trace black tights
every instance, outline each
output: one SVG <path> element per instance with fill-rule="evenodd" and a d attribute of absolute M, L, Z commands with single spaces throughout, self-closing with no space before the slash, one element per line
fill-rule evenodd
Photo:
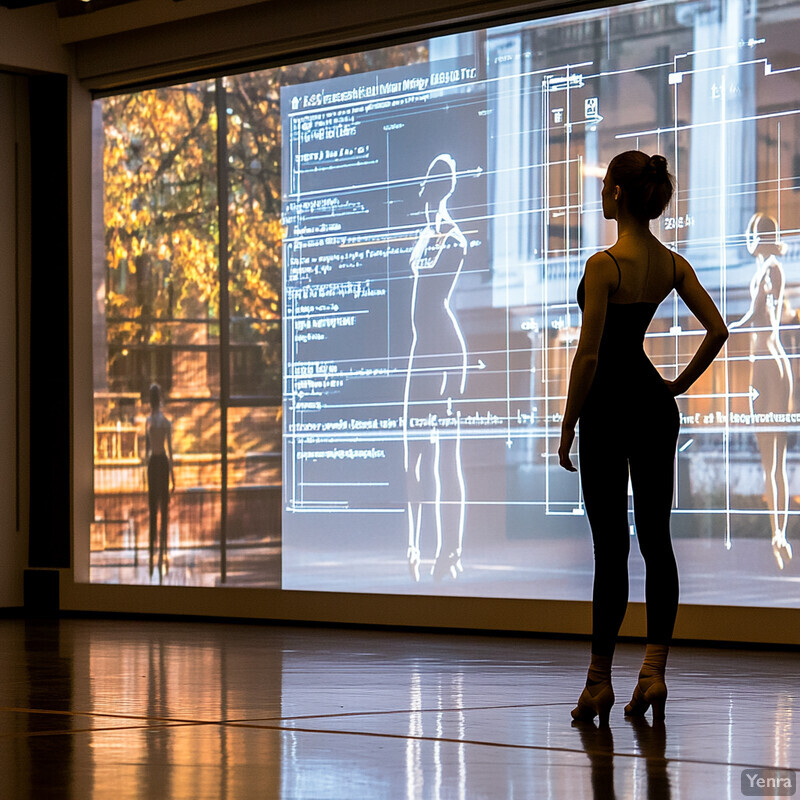
<path fill-rule="evenodd" d="M 150 551 L 151 569 L 157 541 L 160 561 L 166 552 L 168 532 L 169 483 L 170 475 L 168 458 L 164 453 L 151 454 L 147 469 L 148 481 L 148 493 L 150 524 L 149 528 L 150 536 Z M 160 511 L 160 531 L 158 524 L 158 517 Z"/>
<path fill-rule="evenodd" d="M 645 594 L 648 643 L 669 645 L 677 612 L 679 588 L 677 568 L 670 537 L 670 515 L 672 502 L 675 453 L 679 423 L 676 409 L 675 413 L 638 424 L 626 424 L 627 433 L 605 419 L 581 419 L 579 445 L 581 478 L 585 505 L 591 529 L 594 546 L 593 620 L 592 653 L 613 656 L 618 633 L 626 611 L 628 599 L 628 558 L 630 543 L 628 520 L 628 476 L 633 489 L 636 532 L 646 571 Z"/>

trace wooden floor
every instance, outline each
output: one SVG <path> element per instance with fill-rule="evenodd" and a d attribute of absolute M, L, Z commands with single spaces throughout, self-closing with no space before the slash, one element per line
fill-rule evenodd
<path fill-rule="evenodd" d="M 495 798 L 586 798 L 709 799 L 742 797 L 742 771 L 747 768 L 800 769 L 800 657 L 797 653 L 673 647 L 668 668 L 669 699 L 665 724 L 626 721 L 622 712 L 640 663 L 642 646 L 620 645 L 613 679 L 618 698 L 608 729 L 572 724 L 569 714 L 585 678 L 587 643 L 544 639 L 281 627 L 223 623 L 69 619 L 58 621 L 0 619 L 0 798 L 188 798 L 275 798 L 365 800 Z"/>

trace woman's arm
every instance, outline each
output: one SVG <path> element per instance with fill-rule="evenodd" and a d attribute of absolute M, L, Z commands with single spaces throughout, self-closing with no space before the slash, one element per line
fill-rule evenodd
<path fill-rule="evenodd" d="M 680 268 L 676 289 L 690 310 L 706 330 L 706 335 L 689 363 L 673 381 L 665 381 L 675 396 L 686 392 L 711 364 L 728 338 L 729 332 L 714 302 L 699 282 L 693 269 L 685 259 L 679 258 Z"/>
<path fill-rule="evenodd" d="M 605 320 L 609 293 L 617 282 L 616 272 L 610 259 L 602 254 L 596 254 L 587 260 L 584 276 L 585 303 L 580 337 L 576 353 L 571 366 L 567 399 L 562 426 L 559 450 L 559 464 L 569 471 L 576 471 L 569 454 L 575 435 L 575 427 L 594 378 Z"/>
<path fill-rule="evenodd" d="M 166 441 L 169 464 L 172 486 L 172 491 L 174 491 L 176 487 L 174 469 L 174 461 L 172 445 L 172 423 L 167 419 L 167 426 Z"/>

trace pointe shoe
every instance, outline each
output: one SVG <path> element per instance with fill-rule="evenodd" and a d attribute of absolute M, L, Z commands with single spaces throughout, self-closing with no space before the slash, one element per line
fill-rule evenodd
<path fill-rule="evenodd" d="M 652 676 L 640 677 L 633 693 L 631 701 L 625 707 L 624 712 L 625 716 L 643 717 L 649 706 L 653 707 L 653 720 L 663 720 L 665 716 L 665 704 L 668 692 L 662 675 L 657 674 Z"/>
<path fill-rule="evenodd" d="M 610 682 L 606 682 L 597 687 L 596 693 L 592 694 L 589 686 L 584 687 L 576 707 L 571 711 L 571 715 L 574 720 L 588 722 L 593 720 L 596 715 L 601 726 L 607 726 L 611 709 L 615 699 L 613 689 Z"/>
<path fill-rule="evenodd" d="M 791 561 L 793 553 L 791 545 L 786 538 L 785 533 L 777 532 L 772 538 L 772 545 L 773 553 L 780 569 L 783 570 L 786 562 Z"/>

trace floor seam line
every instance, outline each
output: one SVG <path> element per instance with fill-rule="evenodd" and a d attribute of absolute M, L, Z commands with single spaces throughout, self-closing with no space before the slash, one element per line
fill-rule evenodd
<path fill-rule="evenodd" d="M 588 751 L 584 748 L 549 747 L 542 745 L 532 745 L 439 737 L 434 736 L 408 735 L 379 732 L 332 730 L 271 725 L 258 725 L 236 722 L 226 723 L 221 724 L 233 727 L 280 731 L 345 735 L 398 739 L 410 741 L 426 741 L 437 743 L 465 744 L 488 747 L 582 754 L 588 757 L 592 754 L 607 757 L 635 758 L 647 761 L 654 761 L 666 763 L 688 763 L 710 766 L 770 769 L 781 769 L 797 771 L 796 767 L 777 767 L 773 765 L 733 762 L 708 761 L 700 759 L 691 759 L 675 757 L 664 757 L 635 753 L 625 753 L 602 751 Z"/>
<path fill-rule="evenodd" d="M 24 731 L 9 733 L 0 733 L 0 740 L 5 739 L 51 736 L 68 735 L 68 736 L 85 733 L 103 733 L 125 731 L 143 731 L 162 730 L 189 727 L 198 727 L 206 725 L 214 725 L 218 723 L 182 722 L 184 723 L 161 723 L 153 725 L 121 726 L 102 728 L 83 728 L 59 730 L 35 731 Z"/>

